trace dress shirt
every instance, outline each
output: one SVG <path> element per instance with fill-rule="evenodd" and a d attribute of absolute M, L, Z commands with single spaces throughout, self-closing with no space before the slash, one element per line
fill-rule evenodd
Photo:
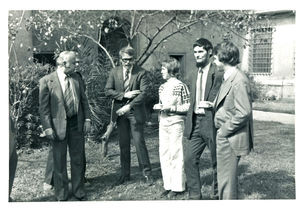
<path fill-rule="evenodd" d="M 203 68 L 202 69 L 202 85 L 201 89 L 202 93 L 202 98 L 199 100 L 202 101 L 204 100 L 205 93 L 205 90 L 207 78 L 208 72 L 210 68 L 211 63 L 209 63 Z M 205 114 L 205 112 L 204 108 L 198 108 L 198 101 L 195 101 L 195 105 L 194 112 L 197 114 Z M 200 72 L 198 71 L 196 86 L 196 93 L 194 94 L 199 95 L 201 94 L 197 92 L 198 88 L 198 87 L 200 83 L 199 78 L 200 80 Z"/>
<path fill-rule="evenodd" d="M 129 70 L 128 75 L 129 82 L 131 78 L 131 75 L 133 67 L 132 66 Z M 123 68 L 123 78 L 125 81 L 126 72 L 127 70 L 124 66 Z"/>

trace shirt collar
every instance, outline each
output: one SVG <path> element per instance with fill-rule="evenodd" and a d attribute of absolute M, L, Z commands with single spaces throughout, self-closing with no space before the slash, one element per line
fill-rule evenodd
<path fill-rule="evenodd" d="M 203 73 L 208 71 L 210 67 L 211 63 L 208 63 L 205 67 L 201 68 L 199 68 L 199 70 L 202 69 L 202 71 Z"/>
<path fill-rule="evenodd" d="M 133 67 L 133 65 L 129 70 L 129 72 L 127 73 L 131 74 Z M 123 66 L 123 72 L 125 75 L 126 70 Z"/>
<path fill-rule="evenodd" d="M 59 77 L 64 78 L 66 77 L 66 75 L 63 70 L 63 68 L 59 67 L 57 67 L 57 73 Z"/>
<path fill-rule="evenodd" d="M 224 81 L 225 81 L 231 76 L 234 71 L 235 68 L 231 68 L 227 69 L 224 73 Z"/>

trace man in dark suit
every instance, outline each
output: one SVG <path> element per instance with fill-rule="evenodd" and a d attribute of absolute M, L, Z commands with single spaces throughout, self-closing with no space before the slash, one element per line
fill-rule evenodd
<path fill-rule="evenodd" d="M 239 50 L 232 42 L 223 42 L 216 47 L 216 54 L 214 62 L 224 70 L 224 81 L 214 102 L 214 108 L 215 112 L 214 119 L 214 124 L 217 131 L 216 139 L 217 145 L 217 156 L 218 166 L 217 164 L 218 181 L 219 199 L 238 199 L 238 163 L 241 156 L 248 154 L 253 147 L 253 126 L 252 103 L 250 83 L 246 75 L 236 67 L 239 62 Z"/>
<path fill-rule="evenodd" d="M 135 52 L 133 48 L 128 46 L 121 49 L 119 53 L 122 66 L 112 69 L 108 78 L 105 89 L 106 95 L 114 100 L 114 108 L 113 113 L 116 113 L 118 116 L 116 120 L 117 124 L 117 128 L 119 135 L 120 156 L 121 166 L 121 176 L 115 184 L 121 184 L 130 179 L 130 140 L 132 135 L 133 143 L 136 149 L 139 165 L 146 182 L 151 185 L 153 181 L 151 175 L 151 167 L 147 150 L 144 138 L 144 125 L 146 116 L 144 103 L 148 84 L 146 77 L 146 72 L 140 67 L 134 64 L 134 56 Z"/>
<path fill-rule="evenodd" d="M 217 171 L 216 150 L 215 139 L 213 135 L 212 122 L 213 119 L 211 111 L 201 106 L 202 101 L 208 101 L 212 102 L 214 100 L 222 81 L 222 72 L 217 70 L 217 67 L 211 63 L 210 59 L 212 55 L 212 51 L 213 47 L 210 41 L 201 37 L 193 45 L 194 54 L 196 61 L 196 67 L 190 72 L 188 85 L 190 83 L 190 107 L 187 114 L 184 134 L 187 139 L 185 143 L 186 147 L 184 151 L 184 160 L 187 183 L 187 187 L 189 192 L 189 198 L 197 200 L 202 198 L 201 188 L 202 186 L 200 178 L 200 158 L 206 146 L 209 148 L 211 157 L 211 164 L 213 172 L 212 193 L 211 197 L 216 200 L 217 196 Z"/>
<path fill-rule="evenodd" d="M 69 151 L 71 163 L 71 175 L 72 191 L 76 199 L 81 200 L 86 200 L 86 195 L 84 187 L 84 133 L 90 132 L 90 112 L 86 95 L 84 89 L 84 84 L 82 78 L 76 73 L 74 73 L 76 61 L 76 53 L 72 51 L 63 51 L 57 59 L 58 66 L 56 71 L 44 77 L 40 80 L 39 107 L 42 125 L 45 131 L 47 138 L 51 140 L 53 151 L 54 179 L 55 196 L 58 201 L 66 201 L 68 197 L 67 158 L 66 157 L 68 145 Z"/>

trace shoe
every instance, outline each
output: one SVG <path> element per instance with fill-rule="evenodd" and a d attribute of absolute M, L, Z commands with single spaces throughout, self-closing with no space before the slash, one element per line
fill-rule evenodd
<path fill-rule="evenodd" d="M 43 190 L 46 191 L 50 191 L 54 189 L 55 188 L 51 185 L 46 183 L 43 183 Z"/>
<path fill-rule="evenodd" d="M 160 197 L 163 198 L 168 195 L 171 191 L 172 190 L 166 190 L 162 193 L 161 193 Z"/>
<path fill-rule="evenodd" d="M 150 175 L 146 175 L 145 177 L 144 175 L 144 180 L 147 185 L 150 186 L 154 184 L 154 181 L 152 176 Z"/>
<path fill-rule="evenodd" d="M 120 176 L 118 180 L 115 182 L 113 186 L 117 186 L 122 184 L 130 180 L 130 177 L 128 176 Z"/>
<path fill-rule="evenodd" d="M 91 183 L 87 180 L 88 179 L 84 177 L 84 183 L 85 187 L 90 187 L 91 185 Z"/>
<path fill-rule="evenodd" d="M 86 196 L 84 196 L 80 198 L 76 197 L 75 196 L 75 201 L 87 201 L 88 200 Z"/>
<path fill-rule="evenodd" d="M 174 199 L 179 195 L 183 194 L 185 192 L 178 192 L 172 191 L 168 194 L 168 198 L 170 199 Z"/>
<path fill-rule="evenodd" d="M 195 195 L 189 194 L 188 199 L 191 200 L 202 200 L 202 194 L 198 195 Z"/>

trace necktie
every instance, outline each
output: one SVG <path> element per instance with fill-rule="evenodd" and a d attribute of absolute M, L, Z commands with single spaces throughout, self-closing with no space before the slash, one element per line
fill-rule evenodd
<path fill-rule="evenodd" d="M 200 91 L 199 96 L 199 101 L 198 101 L 199 103 L 202 99 L 202 93 L 203 95 L 202 91 L 203 93 L 202 88 L 202 82 L 203 70 L 201 69 L 199 69 L 199 78 L 200 76 L 199 81 L 200 79 L 199 84 L 199 91 L 200 89 L 199 93 Z"/>
<path fill-rule="evenodd" d="M 124 89 L 126 93 L 129 89 L 129 70 L 127 69 L 125 73 L 124 84 Z"/>
<path fill-rule="evenodd" d="M 196 114 L 204 114 L 204 109 L 199 109 L 198 106 L 199 105 L 201 100 L 202 100 L 202 82 L 203 70 L 200 68 L 198 72 L 199 78 L 198 83 L 196 87 L 197 88 L 196 93 L 195 107 L 194 109 Z"/>
<path fill-rule="evenodd" d="M 72 77 L 66 76 L 65 81 L 66 81 L 65 86 L 65 90 L 64 95 L 65 105 L 66 113 L 69 118 L 75 115 L 76 113 L 74 97 L 70 82 L 71 78 Z"/>

